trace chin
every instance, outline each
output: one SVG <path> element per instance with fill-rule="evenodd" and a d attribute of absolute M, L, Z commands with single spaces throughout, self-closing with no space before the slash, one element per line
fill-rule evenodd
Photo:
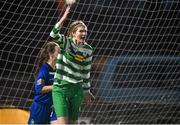
<path fill-rule="evenodd" d="M 80 42 L 80 44 L 82 45 L 86 42 L 84 41 Z"/>

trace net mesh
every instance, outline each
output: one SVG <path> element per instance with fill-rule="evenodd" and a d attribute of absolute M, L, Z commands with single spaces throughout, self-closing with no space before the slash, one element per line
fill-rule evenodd
<path fill-rule="evenodd" d="M 66 22 L 62 28 L 61 32 L 65 32 L 71 22 L 78 19 L 84 21 L 88 28 L 88 43 L 95 48 L 91 74 L 92 84 L 92 91 L 96 98 L 92 105 L 87 106 L 83 104 L 81 110 L 80 118 L 90 122 L 99 124 L 108 123 L 165 123 L 163 124 L 173 123 L 180 124 L 179 88 L 180 50 L 179 42 L 180 22 L 180 0 L 77 0 L 76 4 L 72 8 L 70 14 Z M 59 20 L 64 9 L 64 1 L 60 0 L 32 0 L 28 1 L 22 0 L 1 0 L 0 15 L 0 65 L 0 103 L 1 107 L 6 106 L 14 106 L 25 109 L 29 109 L 34 93 L 33 86 L 35 78 L 33 73 L 37 56 L 41 47 L 50 39 L 49 34 L 55 23 Z"/>

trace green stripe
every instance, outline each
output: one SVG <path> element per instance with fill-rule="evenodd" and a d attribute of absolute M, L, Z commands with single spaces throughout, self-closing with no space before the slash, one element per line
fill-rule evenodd
<path fill-rule="evenodd" d="M 58 85 L 73 84 L 82 84 L 80 85 L 84 84 L 81 82 L 75 83 L 71 83 L 67 81 L 58 79 L 59 78 L 55 78 L 54 81 L 58 83 Z"/>
<path fill-rule="evenodd" d="M 78 81 L 83 79 L 80 77 L 74 76 L 74 75 L 60 69 L 57 69 L 56 72 L 61 75 L 66 76 L 72 79 L 77 80 Z"/>
<path fill-rule="evenodd" d="M 55 25 L 52 30 L 56 35 L 59 31 L 56 27 L 55 29 Z"/>
<path fill-rule="evenodd" d="M 57 40 L 59 45 L 62 46 L 63 42 L 62 38 L 63 36 L 62 34 L 61 37 L 58 33 L 59 31 L 56 27 L 55 29 L 55 25 L 52 30 L 55 36 L 55 38 L 53 39 Z"/>
<path fill-rule="evenodd" d="M 66 36 L 63 36 L 64 45 L 64 49 L 68 48 L 67 47 L 67 42 L 68 42 L 66 38 Z"/>
<path fill-rule="evenodd" d="M 86 44 L 84 47 L 84 48 L 89 49 L 93 51 L 93 48 L 90 46 Z"/>
<path fill-rule="evenodd" d="M 64 76 L 65 76 L 78 81 L 83 80 L 84 83 L 86 83 L 90 82 L 90 79 L 83 79 L 80 77 L 74 76 L 74 75 L 60 69 L 57 69 L 56 72 L 61 75 Z"/>
<path fill-rule="evenodd" d="M 83 79 L 84 83 L 86 83 L 90 82 L 90 79 Z"/>
<path fill-rule="evenodd" d="M 69 84 L 69 82 L 61 80 L 61 79 L 56 78 L 55 77 L 54 82 L 57 82 L 60 86 L 60 84 L 64 85 L 65 84 Z"/>
<path fill-rule="evenodd" d="M 59 40 L 60 36 L 58 35 L 55 36 L 57 37 L 53 38 L 58 41 L 59 43 L 60 41 Z"/>
<path fill-rule="evenodd" d="M 85 88 L 83 86 L 83 90 L 89 90 L 90 88 L 91 87 Z"/>
<path fill-rule="evenodd" d="M 90 72 L 90 68 L 89 70 L 81 70 L 74 67 L 70 65 L 65 63 L 65 62 L 62 61 L 64 60 L 59 60 L 55 61 L 59 64 L 63 64 L 62 65 L 67 67 L 73 71 L 73 72 L 77 72 L 81 73 L 86 74 Z"/>

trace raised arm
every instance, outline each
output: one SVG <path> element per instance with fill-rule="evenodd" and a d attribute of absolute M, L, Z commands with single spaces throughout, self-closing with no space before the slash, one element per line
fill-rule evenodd
<path fill-rule="evenodd" d="M 63 15 L 60 20 L 56 23 L 52 30 L 50 34 L 51 37 L 57 40 L 62 36 L 59 34 L 60 27 L 61 28 L 62 27 L 64 22 L 67 18 L 69 11 L 70 13 L 70 7 L 72 6 L 67 6 L 67 7 Z"/>
<path fill-rule="evenodd" d="M 56 23 L 55 28 L 60 29 L 60 27 L 62 27 L 64 22 L 66 19 L 70 10 L 70 7 L 72 6 L 67 6 L 65 11 L 63 15 L 60 20 Z"/>

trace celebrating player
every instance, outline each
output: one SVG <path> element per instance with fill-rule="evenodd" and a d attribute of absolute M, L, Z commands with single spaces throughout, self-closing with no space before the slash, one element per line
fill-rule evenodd
<path fill-rule="evenodd" d="M 87 28 L 85 24 L 81 21 L 76 21 L 71 24 L 68 30 L 67 35 L 67 36 L 64 35 L 59 33 L 60 28 L 63 26 L 63 23 L 67 17 L 70 10 L 70 6 L 67 6 L 67 7 L 62 17 L 56 24 L 53 28 L 50 34 L 51 37 L 55 39 L 60 46 L 60 51 L 57 58 L 56 67 L 57 69 L 55 75 L 55 81 L 53 85 L 53 89 L 52 91 L 54 108 L 58 118 L 57 123 L 60 124 L 67 124 L 74 123 L 77 121 L 79 113 L 80 106 L 85 94 L 85 100 L 88 104 L 91 103 L 91 102 L 94 97 L 90 91 L 90 71 L 92 59 L 93 49 L 90 45 L 85 42 L 87 34 Z"/>
<path fill-rule="evenodd" d="M 42 48 L 40 54 L 37 66 L 37 78 L 35 82 L 35 93 L 34 100 L 31 107 L 30 112 L 30 116 L 28 122 L 28 124 L 45 124 L 56 123 L 57 118 L 53 109 L 52 100 L 52 86 L 54 79 L 55 67 L 55 63 L 58 53 L 59 49 L 59 45 L 57 43 L 53 42 L 49 42 L 44 46 L 46 47 Z"/>

